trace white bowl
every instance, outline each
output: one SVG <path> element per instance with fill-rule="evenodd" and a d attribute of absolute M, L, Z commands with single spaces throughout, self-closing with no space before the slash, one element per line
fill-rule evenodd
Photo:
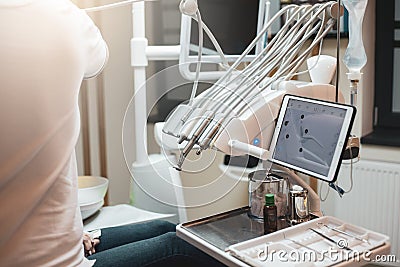
<path fill-rule="evenodd" d="M 109 181 L 105 178 L 96 176 L 78 176 L 78 200 L 79 206 L 87 205 L 91 204 L 98 203 L 103 200 L 105 195 L 107 191 Z"/>
<path fill-rule="evenodd" d="M 104 204 L 104 200 L 99 200 L 101 201 L 90 204 L 81 205 L 80 208 L 81 215 L 83 220 L 89 217 L 98 211 Z"/>

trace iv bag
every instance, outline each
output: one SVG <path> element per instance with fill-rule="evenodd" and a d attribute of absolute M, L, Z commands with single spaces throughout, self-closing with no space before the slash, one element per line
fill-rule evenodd
<path fill-rule="evenodd" d="M 366 64 L 367 60 L 362 38 L 362 24 L 365 11 L 368 0 L 343 0 L 343 4 L 349 13 L 349 42 L 343 60 L 344 63 L 347 67 L 350 73 L 360 73 L 361 68 Z"/>

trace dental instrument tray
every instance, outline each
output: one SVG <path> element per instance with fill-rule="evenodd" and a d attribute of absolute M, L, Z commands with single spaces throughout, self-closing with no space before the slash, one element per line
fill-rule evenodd
<path fill-rule="evenodd" d="M 250 210 L 249 206 L 240 208 L 221 213 L 192 221 L 179 224 L 176 229 L 177 236 L 183 239 L 229 266 L 249 266 L 242 261 L 230 255 L 228 251 L 228 247 L 244 241 L 253 239 L 264 235 L 263 221 L 252 218 L 249 216 Z M 286 220 L 278 220 L 278 230 L 290 227 Z M 310 214 L 310 219 L 318 218 L 314 215 Z"/>
<path fill-rule="evenodd" d="M 264 266 L 270 264 L 274 266 L 293 266 L 299 264 L 308 264 L 305 266 L 330 266 L 336 264 L 351 262 L 356 265 L 361 262 L 373 261 L 376 254 L 371 252 L 380 247 L 387 248 L 387 246 L 382 246 L 389 241 L 389 237 L 351 224 L 346 223 L 334 217 L 325 216 L 288 228 L 280 230 L 276 232 L 229 246 L 228 251 L 235 257 L 252 266 Z"/>

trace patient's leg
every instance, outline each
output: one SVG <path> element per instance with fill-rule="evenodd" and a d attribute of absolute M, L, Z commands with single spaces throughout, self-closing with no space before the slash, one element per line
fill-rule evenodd
<path fill-rule="evenodd" d="M 101 230 L 102 234 L 100 238 L 100 244 L 96 246 L 96 252 L 100 252 L 108 249 L 123 245 L 142 240 L 151 238 L 157 236 L 170 232 L 175 232 L 175 225 L 166 221 L 156 220 L 143 223 L 126 225 L 115 227 L 105 228 Z"/>
<path fill-rule="evenodd" d="M 214 266 L 225 266 L 214 259 L 183 240 L 176 236 L 175 232 L 170 232 L 154 237 L 134 242 L 99 252 L 96 253 L 89 257 L 89 259 L 96 259 L 95 267 L 111 266 L 122 267 L 126 266 L 135 267 L 135 266 L 140 267 L 146 266 L 150 267 L 167 266 L 205 266 L 209 267 Z"/>

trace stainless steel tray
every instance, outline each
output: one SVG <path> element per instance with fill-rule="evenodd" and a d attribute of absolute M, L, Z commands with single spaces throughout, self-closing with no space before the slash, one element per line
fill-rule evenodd
<path fill-rule="evenodd" d="M 221 250 L 224 251 L 231 245 L 258 237 L 264 235 L 263 220 L 258 220 L 250 217 L 249 214 L 250 207 L 241 208 L 215 215 L 182 224 L 180 227 L 195 235 Z M 282 229 L 288 227 L 287 221 L 283 220 L 278 221 L 278 229 Z"/>

